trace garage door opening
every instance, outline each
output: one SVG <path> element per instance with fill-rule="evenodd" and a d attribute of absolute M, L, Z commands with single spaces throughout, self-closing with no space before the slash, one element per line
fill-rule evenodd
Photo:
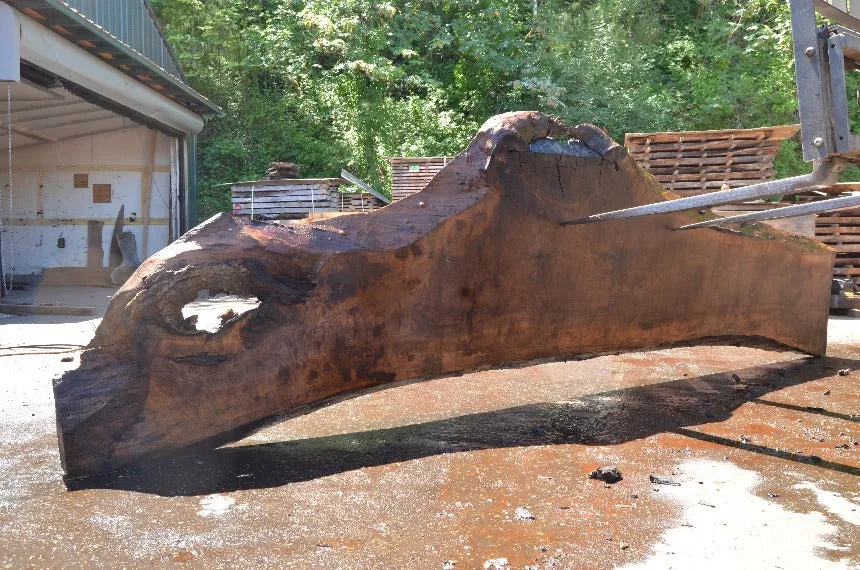
<path fill-rule="evenodd" d="M 124 261 L 131 240 L 139 261 L 160 250 L 180 235 L 181 190 L 180 137 L 145 126 L 109 105 L 100 105 L 69 83 L 23 64 L 21 83 L 0 84 L 2 151 L 0 155 L 0 178 L 3 182 L 0 200 L 0 258 L 6 290 L 25 287 L 35 284 L 115 285 L 110 272 Z M 125 242 L 117 238 L 127 232 Z"/>

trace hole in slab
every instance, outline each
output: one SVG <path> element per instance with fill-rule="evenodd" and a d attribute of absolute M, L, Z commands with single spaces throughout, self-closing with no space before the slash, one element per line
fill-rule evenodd
<path fill-rule="evenodd" d="M 214 333 L 220 331 L 235 322 L 244 314 L 258 307 L 261 302 L 257 297 L 232 295 L 223 293 L 217 293 L 204 289 L 199 292 L 195 300 L 191 301 L 182 308 L 182 316 L 187 329 Z"/>

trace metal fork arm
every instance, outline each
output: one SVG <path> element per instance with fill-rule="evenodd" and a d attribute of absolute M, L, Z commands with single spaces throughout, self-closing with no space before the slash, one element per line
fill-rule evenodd
<path fill-rule="evenodd" d="M 682 226 L 676 229 L 683 230 L 694 229 L 734 223 L 742 223 L 785 218 L 818 213 L 836 211 L 860 206 L 860 195 L 842 197 L 763 211 L 743 214 L 695 223 Z"/>
<path fill-rule="evenodd" d="M 577 219 L 562 221 L 560 225 L 572 225 L 676 212 L 696 208 L 703 208 L 776 196 L 796 193 L 814 186 L 824 186 L 836 183 L 845 165 L 843 160 L 836 158 L 814 162 L 812 173 L 795 177 L 765 182 L 731 190 L 722 191 L 683 198 L 592 215 Z"/>

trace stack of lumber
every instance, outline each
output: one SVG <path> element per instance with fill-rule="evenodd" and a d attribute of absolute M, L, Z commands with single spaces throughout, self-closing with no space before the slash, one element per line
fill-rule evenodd
<path fill-rule="evenodd" d="M 628 133 L 625 137 L 625 145 L 633 158 L 667 189 L 681 196 L 695 195 L 720 190 L 725 185 L 731 188 L 742 187 L 775 178 L 774 160 L 782 141 L 793 136 L 799 129 L 799 125 L 785 125 L 755 129 L 643 133 Z"/>
<path fill-rule="evenodd" d="M 298 219 L 307 217 L 309 213 L 317 211 L 338 211 L 338 205 L 333 194 L 337 194 L 337 187 L 347 182 L 339 178 L 317 179 L 265 180 L 232 184 L 232 196 L 233 214 L 239 216 L 252 216 L 258 220 L 277 219 Z"/>
<path fill-rule="evenodd" d="M 270 180 L 297 179 L 299 175 L 299 166 L 294 163 L 288 162 L 271 162 L 267 171 L 265 179 Z"/>
<path fill-rule="evenodd" d="M 440 157 L 389 157 L 392 173 L 392 201 L 397 201 L 422 190 L 443 167 L 451 161 L 454 157 L 442 156 Z"/>
<path fill-rule="evenodd" d="M 853 209 L 821 214 L 816 219 L 816 238 L 832 247 L 836 252 L 836 257 L 833 272 L 834 277 L 848 277 L 853 279 L 856 283 L 860 283 L 860 209 Z"/>
<path fill-rule="evenodd" d="M 368 212 L 380 209 L 386 205 L 385 203 L 369 193 L 365 192 L 358 192 L 350 193 L 338 192 L 335 197 L 336 202 L 335 207 L 342 212 Z"/>

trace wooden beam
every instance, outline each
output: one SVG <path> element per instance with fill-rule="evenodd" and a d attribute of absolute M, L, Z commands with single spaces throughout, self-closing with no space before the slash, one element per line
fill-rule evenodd
<path fill-rule="evenodd" d="M 643 133 L 626 133 L 625 138 L 625 147 L 628 141 L 637 144 L 643 144 L 647 141 L 654 143 L 671 142 L 700 141 L 706 140 L 710 141 L 719 139 L 728 140 L 783 140 L 792 136 L 800 130 L 799 124 L 758 128 L 694 131 L 661 132 Z"/>
<path fill-rule="evenodd" d="M 34 218 L 14 218 L 10 220 L 5 220 L 3 223 L 9 226 L 28 226 L 49 227 L 72 226 L 87 226 L 89 222 L 93 221 L 93 218 L 47 218 L 38 217 Z M 168 224 L 168 218 L 150 218 L 149 223 L 150 226 L 162 226 Z M 143 221 L 139 220 L 132 222 L 125 220 L 125 226 L 143 226 Z M 96 220 L 106 223 L 115 221 L 113 218 L 96 218 Z"/>
<path fill-rule="evenodd" d="M 21 129 L 27 131 L 53 129 L 61 127 L 72 126 L 80 124 L 84 124 L 116 118 L 121 119 L 122 117 L 108 110 L 93 107 L 92 109 L 75 114 L 59 115 L 48 117 L 28 119 L 23 119 L 13 122 Z"/>
<path fill-rule="evenodd" d="M 83 316 L 90 316 L 95 314 L 95 307 L 83 307 L 39 304 L 35 305 L 27 305 L 2 303 L 0 306 L 0 313 L 19 315 L 60 315 Z"/>
<path fill-rule="evenodd" d="M 80 100 L 76 100 L 58 104 L 54 103 L 36 106 L 30 108 L 18 110 L 13 108 L 13 124 L 32 120 L 59 117 L 75 116 L 80 113 L 89 111 L 99 108 Z M 7 126 L 8 122 L 5 115 L 0 116 L 0 126 Z"/>
<path fill-rule="evenodd" d="M 33 138 L 39 138 L 41 142 L 26 144 L 16 145 L 16 148 L 29 148 L 55 142 L 75 140 L 81 138 L 103 134 L 122 131 L 136 128 L 140 125 L 134 124 L 131 124 L 120 127 L 112 128 L 89 132 L 76 134 L 66 137 L 62 137 L 54 139 L 49 139 L 46 137 L 37 137 L 31 134 L 25 134 Z"/>
<path fill-rule="evenodd" d="M 47 168 L 43 165 L 21 166 L 16 166 L 16 172 L 58 172 L 63 173 L 86 172 L 124 172 L 143 173 L 147 166 L 138 164 L 80 164 L 76 165 L 53 165 Z M 154 173 L 170 173 L 170 166 L 156 166 L 153 170 Z"/>
<path fill-rule="evenodd" d="M 151 209 L 151 199 L 155 158 L 157 147 L 158 131 L 151 129 L 152 135 L 149 155 L 145 157 L 147 163 L 142 175 L 141 202 L 143 225 L 141 252 L 141 259 L 147 258 L 149 232 Z"/>
<path fill-rule="evenodd" d="M 24 129 L 21 129 L 16 127 L 12 127 L 11 130 L 15 134 L 33 139 L 39 141 L 42 143 L 49 143 L 56 142 L 59 140 L 56 138 L 30 132 Z"/>

